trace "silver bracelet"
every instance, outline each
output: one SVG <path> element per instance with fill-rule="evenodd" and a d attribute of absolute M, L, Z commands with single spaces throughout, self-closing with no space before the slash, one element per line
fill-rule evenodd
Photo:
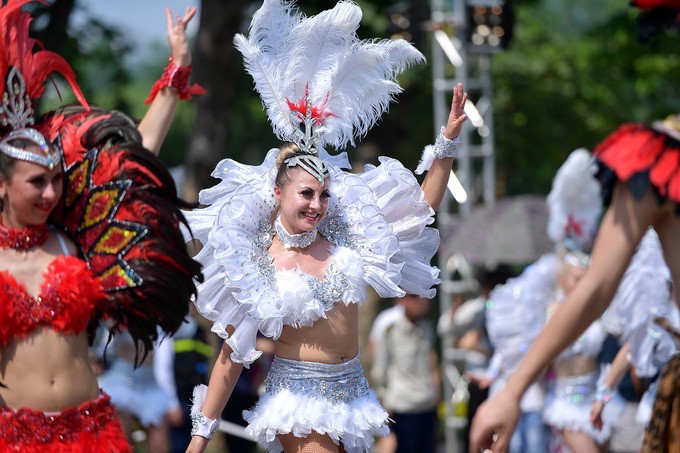
<path fill-rule="evenodd" d="M 220 420 L 214 420 L 210 419 L 200 412 L 199 412 L 191 417 L 192 423 L 191 436 L 197 435 L 203 437 L 207 439 L 212 439 L 213 435 L 219 428 L 220 424 Z"/>
<path fill-rule="evenodd" d="M 456 157 L 461 141 L 460 136 L 458 136 L 453 139 L 449 139 L 444 136 L 445 127 L 442 126 L 440 132 L 435 141 L 434 148 L 434 153 L 435 157 L 440 159 L 445 158 L 451 158 Z"/>
<path fill-rule="evenodd" d="M 605 405 L 613 398 L 614 390 L 603 384 L 600 385 L 598 385 L 595 397 L 596 401 L 598 401 L 604 405 Z"/>

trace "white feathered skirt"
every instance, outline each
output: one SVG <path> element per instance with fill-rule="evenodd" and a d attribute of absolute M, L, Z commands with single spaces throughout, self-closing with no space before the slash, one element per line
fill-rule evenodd
<path fill-rule="evenodd" d="M 276 357 L 265 382 L 266 392 L 252 410 L 244 411 L 243 416 L 248 423 L 246 433 L 273 452 L 278 453 L 284 451 L 276 435 L 283 434 L 292 434 L 298 437 L 304 437 L 313 431 L 328 436 L 337 444 L 342 444 L 348 453 L 360 453 L 369 452 L 376 436 L 385 436 L 389 433 L 387 412 L 380 405 L 375 394 L 369 387 L 357 356 L 350 361 L 339 364 L 328 364 L 293 360 Z"/>
<path fill-rule="evenodd" d="M 549 392 L 544 407 L 543 417 L 545 423 L 559 429 L 584 432 L 601 445 L 607 442 L 611 434 L 612 429 L 610 413 L 614 411 L 613 404 L 607 404 L 603 416 L 603 424 L 602 429 L 596 429 L 590 421 L 591 408 L 594 403 L 599 373 L 595 371 L 587 374 L 577 376 L 561 377 L 556 378 L 553 387 Z"/>

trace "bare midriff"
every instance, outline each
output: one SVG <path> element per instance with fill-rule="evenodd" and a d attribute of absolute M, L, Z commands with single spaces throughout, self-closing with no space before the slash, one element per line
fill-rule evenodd
<path fill-rule="evenodd" d="M 296 360 L 325 363 L 341 363 L 356 357 L 359 351 L 358 334 L 358 304 L 345 304 L 337 301 L 327 313 L 327 318 L 320 318 L 310 327 L 295 328 L 291 326 L 284 326 L 282 333 L 275 346 L 275 355 L 279 357 Z"/>
<path fill-rule="evenodd" d="M 6 387 L 0 387 L 0 406 L 6 406 L 16 409 L 24 407 L 45 412 L 58 412 L 97 398 L 100 394 L 98 383 L 89 363 L 87 333 L 83 332 L 77 335 L 59 333 L 50 328 L 39 328 L 27 337 L 15 340 L 0 348 L 0 381 Z"/>
<path fill-rule="evenodd" d="M 565 377 L 585 375 L 594 371 L 597 369 L 597 363 L 594 357 L 590 357 L 577 355 L 567 358 L 558 360 L 553 363 L 552 367 L 556 375 L 560 377 Z"/>

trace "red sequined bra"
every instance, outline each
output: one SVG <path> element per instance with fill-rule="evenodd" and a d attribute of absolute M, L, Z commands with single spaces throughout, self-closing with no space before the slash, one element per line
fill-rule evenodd
<path fill-rule="evenodd" d="M 11 340 L 24 337 L 37 328 L 47 326 L 57 331 L 69 333 L 79 333 L 85 330 L 96 305 L 104 296 L 99 282 L 90 272 L 85 262 L 73 256 L 60 256 L 53 260 L 45 272 L 39 295 L 35 298 L 29 294 L 24 285 L 20 283 L 7 271 L 0 272 L 0 344 L 5 345 Z"/>

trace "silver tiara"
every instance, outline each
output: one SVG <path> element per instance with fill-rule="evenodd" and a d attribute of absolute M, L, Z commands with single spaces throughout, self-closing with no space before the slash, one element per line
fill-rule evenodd
<path fill-rule="evenodd" d="M 284 163 L 289 167 L 299 166 L 313 176 L 321 183 L 323 183 L 325 178 L 329 176 L 329 171 L 324 162 L 315 155 L 302 152 L 303 153 L 298 153 L 284 160 Z"/>
<path fill-rule="evenodd" d="M 0 107 L 0 125 L 8 126 L 13 130 L 23 128 L 34 123 L 32 102 L 26 90 L 26 85 L 22 75 L 16 67 L 12 66 L 6 78 L 6 89 Z"/>
<path fill-rule="evenodd" d="M 53 152 L 44 136 L 35 129 L 26 126 L 34 124 L 32 103 L 26 89 L 26 85 L 21 73 L 16 67 L 12 66 L 6 78 L 6 89 L 0 105 L 0 125 L 8 126 L 13 130 L 0 141 L 0 152 L 10 157 L 40 165 L 51 170 L 60 162 L 62 155 L 61 149 L 57 148 Z M 43 154 L 36 153 L 11 145 L 10 142 L 18 140 L 27 140 L 38 146 Z"/>
<path fill-rule="evenodd" d="M 21 128 L 10 132 L 7 136 L 0 141 L 0 152 L 10 157 L 40 165 L 51 170 L 61 161 L 62 153 L 60 147 L 51 148 L 42 134 L 33 128 Z M 31 142 L 39 147 L 43 154 L 34 153 L 25 149 L 16 147 L 9 143 L 17 140 L 26 140 Z"/>

